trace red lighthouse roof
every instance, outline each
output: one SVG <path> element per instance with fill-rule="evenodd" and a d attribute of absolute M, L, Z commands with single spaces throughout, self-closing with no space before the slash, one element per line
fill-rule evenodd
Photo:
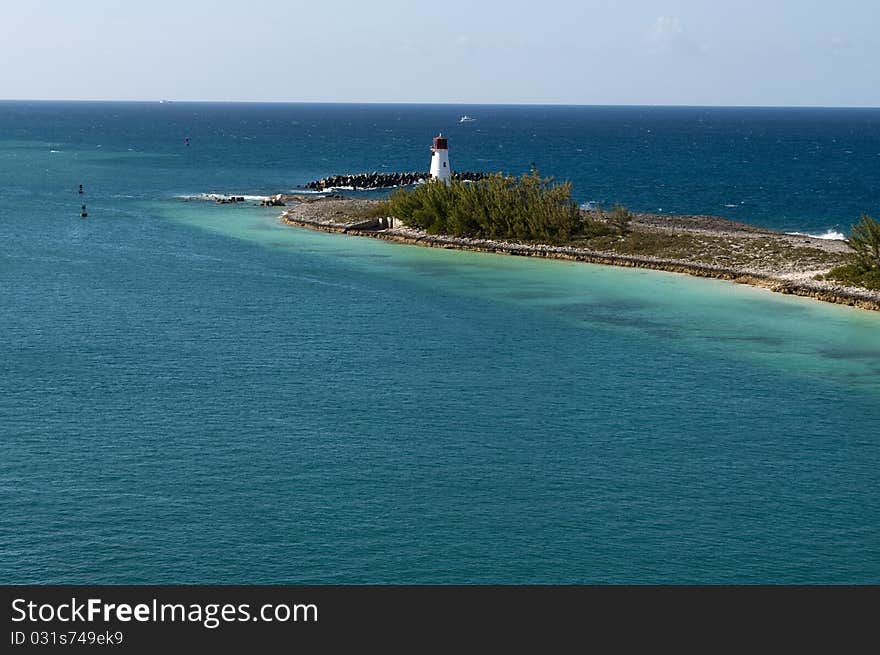
<path fill-rule="evenodd" d="M 436 137 L 434 137 L 433 142 L 433 150 L 447 150 L 448 148 L 447 140 L 444 136 L 443 138 L 442 133 Z"/>

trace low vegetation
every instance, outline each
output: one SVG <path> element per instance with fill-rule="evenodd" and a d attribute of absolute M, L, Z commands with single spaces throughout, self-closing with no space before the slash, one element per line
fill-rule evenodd
<path fill-rule="evenodd" d="M 880 290 L 880 269 L 875 268 L 866 270 L 858 264 L 848 264 L 833 269 L 825 275 L 818 278 L 820 279 L 839 282 L 845 285 L 862 287 L 873 290 Z"/>
<path fill-rule="evenodd" d="M 631 230 L 631 224 L 633 217 L 632 213 L 625 207 L 618 204 L 612 210 L 606 217 L 606 221 L 614 230 L 623 235 L 629 234 Z"/>
<path fill-rule="evenodd" d="M 822 278 L 853 286 L 859 286 L 874 290 L 880 290 L 880 222 L 867 215 L 862 215 L 859 223 L 853 225 L 850 236 L 846 241 L 852 250 L 851 262 L 833 269 Z"/>
<path fill-rule="evenodd" d="M 451 181 L 448 185 L 438 181 L 430 181 L 411 190 L 401 189 L 392 194 L 382 210 L 411 226 L 423 229 L 430 234 L 444 234 L 453 236 L 516 240 L 557 244 L 570 242 L 577 235 L 612 232 L 620 226 L 628 225 L 627 213 L 618 215 L 616 224 L 601 222 L 583 214 L 571 197 L 571 186 L 569 182 L 555 183 L 552 178 L 543 178 L 534 167 L 531 172 L 518 178 L 496 174 L 476 182 Z"/>

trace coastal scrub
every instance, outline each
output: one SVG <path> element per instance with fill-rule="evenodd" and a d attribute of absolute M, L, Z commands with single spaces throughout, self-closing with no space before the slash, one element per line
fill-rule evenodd
<path fill-rule="evenodd" d="M 863 214 L 859 223 L 852 227 L 851 235 L 847 241 L 848 245 L 852 248 L 855 254 L 856 263 L 860 265 L 866 270 L 880 268 L 880 224 L 869 215 Z"/>
<path fill-rule="evenodd" d="M 846 241 L 852 250 L 851 263 L 835 268 L 825 275 L 824 279 L 835 280 L 854 286 L 859 286 L 875 290 L 880 290 L 880 223 L 869 215 L 863 214 L 859 223 L 853 225 L 850 236 Z"/>
<path fill-rule="evenodd" d="M 571 183 L 555 183 L 552 178 L 544 178 L 534 169 L 518 178 L 496 174 L 479 181 L 466 183 L 454 180 L 448 184 L 438 181 L 430 181 L 411 190 L 399 189 L 391 195 L 384 210 L 410 227 L 423 229 L 429 234 L 443 234 L 459 237 L 472 237 L 540 242 L 557 244 L 568 242 L 576 235 L 601 229 L 593 220 L 582 215 L 576 203 L 571 199 Z"/>

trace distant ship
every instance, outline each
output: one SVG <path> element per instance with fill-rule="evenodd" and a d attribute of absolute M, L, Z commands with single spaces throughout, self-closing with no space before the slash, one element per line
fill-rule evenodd
<path fill-rule="evenodd" d="M 476 121 L 476 118 L 467 115 L 463 115 L 462 117 L 461 115 L 459 122 L 462 123 L 471 122 Z"/>

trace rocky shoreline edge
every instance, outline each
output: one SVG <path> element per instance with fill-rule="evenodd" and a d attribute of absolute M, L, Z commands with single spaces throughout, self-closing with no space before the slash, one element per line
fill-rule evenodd
<path fill-rule="evenodd" d="M 753 267 L 719 265 L 684 259 L 626 254 L 567 245 L 558 246 L 428 234 L 423 231 L 400 225 L 391 219 L 361 218 L 366 201 L 335 197 L 306 199 L 287 209 L 280 218 L 284 224 L 302 228 L 379 239 L 403 244 L 519 256 L 537 257 L 625 267 L 644 268 L 725 280 L 767 289 L 778 293 L 800 296 L 880 312 L 880 292 L 837 284 L 829 281 L 812 279 L 816 271 L 775 272 Z M 793 238 L 789 235 L 713 217 L 668 217 L 662 218 L 697 224 L 688 228 L 677 225 L 677 229 L 705 235 L 725 237 L 734 234 L 776 238 L 782 241 Z M 636 215 L 639 228 L 662 232 L 670 230 L 666 225 L 651 224 L 652 215 Z M 840 250 L 840 244 L 823 243 L 821 239 L 798 237 L 801 242 L 812 243 L 814 247 L 835 252 Z M 693 221 L 704 218 L 708 221 Z"/>

